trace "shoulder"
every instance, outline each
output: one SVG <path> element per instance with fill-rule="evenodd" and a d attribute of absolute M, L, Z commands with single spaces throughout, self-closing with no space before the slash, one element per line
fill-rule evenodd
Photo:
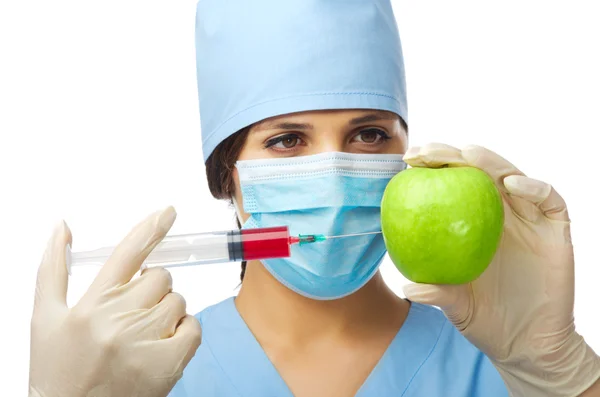
<path fill-rule="evenodd" d="M 428 337 L 428 343 L 423 343 L 428 349 L 408 388 L 406 396 L 428 395 L 504 397 L 508 396 L 504 383 L 497 371 L 486 356 L 473 345 L 450 323 L 441 310 L 437 308 L 416 303 L 411 303 L 411 309 L 408 320 L 412 321 L 412 328 L 415 334 L 420 334 L 422 338 Z"/>
<path fill-rule="evenodd" d="M 239 394 L 234 388 L 214 356 L 211 345 L 215 339 L 215 335 L 219 335 L 223 328 L 227 328 L 231 315 L 230 310 L 233 303 L 233 298 L 229 298 L 221 302 L 206 308 L 195 315 L 202 327 L 202 342 L 195 355 L 185 369 L 182 377 L 171 392 L 168 397 L 194 397 L 201 394 L 208 396 L 238 396 Z"/>
<path fill-rule="evenodd" d="M 219 317 L 219 321 L 223 321 L 222 315 L 230 311 L 234 304 L 234 298 L 230 297 L 216 304 L 207 307 L 195 315 L 198 320 L 202 326 L 204 336 L 204 329 L 209 332 L 209 336 L 213 330 L 214 326 L 218 326 L 219 322 L 211 321 L 212 318 Z"/>

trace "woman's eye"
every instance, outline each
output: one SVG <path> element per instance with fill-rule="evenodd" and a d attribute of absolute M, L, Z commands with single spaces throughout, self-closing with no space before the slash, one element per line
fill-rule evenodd
<path fill-rule="evenodd" d="M 281 145 L 285 148 L 291 148 L 295 146 L 298 142 L 298 137 L 294 136 L 288 136 L 290 137 L 285 137 L 280 141 Z"/>
<path fill-rule="evenodd" d="M 291 149 L 298 145 L 300 139 L 297 135 L 293 134 L 288 134 L 273 138 L 267 141 L 265 145 L 266 148 L 273 148 L 282 150 Z"/>
<path fill-rule="evenodd" d="M 372 144 L 379 143 L 380 141 L 390 139 L 389 135 L 384 131 L 380 129 L 375 128 L 371 128 L 360 131 L 360 133 L 356 135 L 354 139 L 361 143 Z"/>

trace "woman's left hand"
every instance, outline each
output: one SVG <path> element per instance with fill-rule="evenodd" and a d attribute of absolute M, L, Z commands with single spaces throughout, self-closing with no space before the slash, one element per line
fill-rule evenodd
<path fill-rule="evenodd" d="M 410 149 L 403 158 L 411 167 L 472 166 L 485 171 L 495 182 L 503 198 L 505 214 L 504 233 L 494 260 L 478 279 L 466 285 L 434 285 L 412 284 L 406 286 L 404 292 L 409 300 L 440 307 L 449 319 L 466 338 L 488 356 L 503 378 L 512 395 L 533 397 L 542 396 L 576 396 L 588 389 L 600 376 L 600 359 L 575 330 L 573 314 L 574 302 L 574 259 L 570 233 L 570 222 L 565 202 L 550 184 L 529 178 L 502 157 L 482 147 L 470 146 L 462 150 L 442 144 L 431 144 Z"/>

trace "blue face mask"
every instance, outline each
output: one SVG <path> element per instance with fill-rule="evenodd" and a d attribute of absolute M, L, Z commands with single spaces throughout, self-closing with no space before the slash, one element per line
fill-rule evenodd
<path fill-rule="evenodd" d="M 338 235 L 380 231 L 380 205 L 385 188 L 392 177 L 406 168 L 401 155 L 357 154 L 328 152 L 316 155 L 290 158 L 238 161 L 236 165 L 239 175 L 243 199 L 243 209 L 251 216 L 242 228 L 288 226 L 292 235 L 311 234 Z M 290 258 L 264 260 L 263 264 L 274 277 L 287 287 L 306 297 L 323 300 L 340 298 L 353 293 L 366 284 L 376 272 L 386 252 L 382 234 L 333 239 L 318 243 L 292 246 Z"/>

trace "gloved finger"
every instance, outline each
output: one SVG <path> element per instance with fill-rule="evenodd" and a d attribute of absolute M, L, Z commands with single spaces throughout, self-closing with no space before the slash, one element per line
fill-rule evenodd
<path fill-rule="evenodd" d="M 569 217 L 566 204 L 564 200 L 554 189 L 551 185 L 544 182 L 523 176 L 513 175 L 504 179 L 504 184 L 509 193 L 527 200 L 536 205 L 543 214 L 550 219 L 562 221 L 569 221 Z"/>
<path fill-rule="evenodd" d="M 403 157 L 403 160 L 412 167 L 421 167 L 438 168 L 444 166 L 462 166 L 466 165 L 466 161 L 463 158 L 460 150 L 452 146 L 440 143 L 430 143 L 422 147 L 413 147 L 408 150 Z"/>
<path fill-rule="evenodd" d="M 537 205 L 530 201 L 521 197 L 514 195 L 510 195 L 505 202 L 505 213 L 512 212 L 518 216 L 518 217 L 534 224 L 544 217 L 544 216 L 540 209 Z"/>
<path fill-rule="evenodd" d="M 63 220 L 57 225 L 49 242 L 38 270 L 35 297 L 35 307 L 46 304 L 52 304 L 66 307 L 66 301 L 68 285 L 68 274 L 66 264 L 66 247 L 72 243 L 72 235 L 70 230 Z"/>
<path fill-rule="evenodd" d="M 172 291 L 172 277 L 169 271 L 163 268 L 158 267 L 145 270 L 140 276 L 121 287 L 124 293 L 125 304 L 121 308 L 122 311 L 126 311 L 140 309 L 148 309 L 152 308 L 168 294 Z"/>
<path fill-rule="evenodd" d="M 497 186 L 503 190 L 505 190 L 503 182 L 504 178 L 511 175 L 524 175 L 521 171 L 508 161 L 499 155 L 483 147 L 474 145 L 469 145 L 462 150 L 462 155 L 468 165 L 481 169 L 485 172 L 496 182 Z"/>
<path fill-rule="evenodd" d="M 202 330 L 200 324 L 196 318 L 187 314 L 181 321 L 177 327 L 173 336 L 169 338 L 160 340 L 163 357 L 172 357 L 176 360 L 177 372 L 182 371 L 192 359 L 201 343 L 202 337 Z"/>
<path fill-rule="evenodd" d="M 171 338 L 175 333 L 178 325 L 186 315 L 186 301 L 179 293 L 171 292 L 166 295 L 157 305 L 150 309 L 148 313 L 151 318 L 158 319 L 157 325 L 153 329 L 155 334 L 151 336 L 160 339 Z"/>
<path fill-rule="evenodd" d="M 101 269 L 93 283 L 90 289 L 104 289 L 127 284 L 140 268 L 143 262 L 152 250 L 165 236 L 175 221 L 176 213 L 173 207 L 169 207 L 166 209 L 152 214 L 136 226 L 120 244 L 115 249 L 112 255 Z"/>
<path fill-rule="evenodd" d="M 544 216 L 538 205 L 543 200 L 544 192 L 550 185 L 534 180 L 524 176 L 517 175 L 513 175 L 505 178 L 503 182 L 506 189 L 510 195 L 510 209 L 514 212 L 521 218 L 533 223 L 535 223 Z"/>
<path fill-rule="evenodd" d="M 455 285 L 408 284 L 403 287 L 403 291 L 408 300 L 427 305 L 437 306 L 442 309 L 447 317 L 461 332 L 465 330 L 471 320 L 473 312 L 472 295 L 470 284 Z"/>

